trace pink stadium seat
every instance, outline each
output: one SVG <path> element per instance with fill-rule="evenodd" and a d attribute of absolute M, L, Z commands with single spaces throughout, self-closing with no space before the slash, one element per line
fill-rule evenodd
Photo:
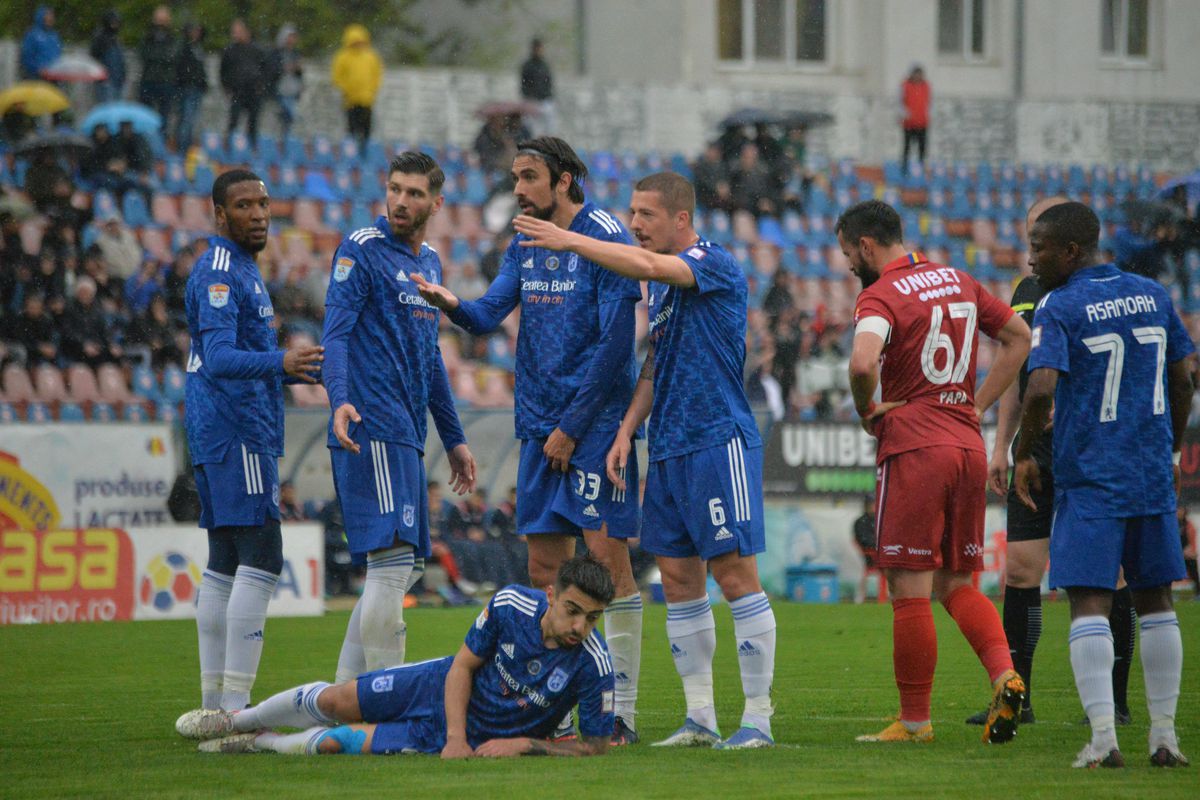
<path fill-rule="evenodd" d="M 170 195 L 157 193 L 153 195 L 151 209 L 153 219 L 155 223 L 170 228 L 181 227 L 180 212 L 175 198 Z"/>
<path fill-rule="evenodd" d="M 192 231 L 212 231 L 213 225 L 209 204 L 210 202 L 207 198 L 191 195 L 184 195 L 181 202 L 180 223 L 184 229 Z"/>
<path fill-rule="evenodd" d="M 61 372 L 57 367 L 49 365 L 42 365 L 34 369 L 34 378 L 35 386 L 39 400 L 44 403 L 58 403 L 66 401 L 68 398 L 66 386 Z"/>
<path fill-rule="evenodd" d="M 477 402 L 481 407 L 496 408 L 512 407 L 513 397 L 507 385 L 505 372 L 494 369 L 489 369 L 485 371 L 484 387 Z"/>
<path fill-rule="evenodd" d="M 293 223 L 295 227 L 312 233 L 318 233 L 326 230 L 321 218 L 321 209 L 318 201 L 300 199 L 295 202 L 293 209 Z"/>
<path fill-rule="evenodd" d="M 476 385 L 474 368 L 464 363 L 453 377 L 454 396 L 458 402 L 476 406 L 479 400 L 479 393 Z"/>
<path fill-rule="evenodd" d="M 441 211 L 430 218 L 426 231 L 426 239 L 431 242 L 436 239 L 441 239 L 456 234 L 454 222 L 452 218 L 454 211 L 450 208 L 443 208 Z M 448 255 L 448 250 L 445 255 Z"/>
<path fill-rule="evenodd" d="M 156 228 L 143 228 L 140 232 L 140 242 L 143 248 L 156 259 L 161 262 L 170 262 L 172 257 L 166 232 Z"/>
<path fill-rule="evenodd" d="M 456 235 L 474 239 L 486 238 L 488 236 L 482 224 L 482 215 L 479 207 L 467 204 L 457 206 L 457 214 Z"/>
<path fill-rule="evenodd" d="M 3 387 L 6 400 L 10 403 L 30 402 L 36 400 L 36 393 L 28 372 L 21 366 L 17 364 L 10 364 L 3 370 Z"/>
<path fill-rule="evenodd" d="M 89 366 L 82 364 L 75 364 L 67 369 L 67 377 L 69 388 L 69 400 L 81 404 L 96 402 L 101 400 L 95 374 Z"/>
<path fill-rule="evenodd" d="M 120 403 L 133 402 L 137 400 L 130 390 L 123 372 L 120 368 L 110 364 L 99 366 L 97 373 L 97 381 L 101 398 L 107 403 Z"/>
<path fill-rule="evenodd" d="M 734 212 L 732 220 L 732 228 L 734 237 L 738 240 L 750 243 L 755 243 L 758 239 L 758 227 L 755 221 L 754 216 L 747 211 L 739 210 Z"/>

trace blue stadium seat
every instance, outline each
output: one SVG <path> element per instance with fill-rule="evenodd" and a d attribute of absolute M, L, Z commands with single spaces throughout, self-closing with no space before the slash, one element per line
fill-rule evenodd
<path fill-rule="evenodd" d="M 773 217 L 768 216 L 764 216 L 758 220 L 758 235 L 760 239 L 782 248 L 787 245 L 788 239 L 783 230 L 779 220 Z"/>
<path fill-rule="evenodd" d="M 7 402 L 0 402 L 0 423 L 13 423 L 18 421 L 18 416 L 13 405 Z"/>
<path fill-rule="evenodd" d="M 308 162 L 308 154 L 303 140 L 293 135 L 289 135 L 283 140 L 281 163 L 302 164 Z"/>
<path fill-rule="evenodd" d="M 177 364 L 169 364 L 164 368 L 162 384 L 162 398 L 169 403 L 178 403 L 184 400 L 186 375 Z"/>
<path fill-rule="evenodd" d="M 41 423 L 53 422 L 53 416 L 48 405 L 34 402 L 29 404 L 26 413 L 26 419 L 28 422 Z"/>
<path fill-rule="evenodd" d="M 798 213 L 793 210 L 789 210 L 784 213 L 782 220 L 782 230 L 788 242 L 793 245 L 803 244 L 807 239 L 807 231 L 805 230 L 802 217 Z"/>
<path fill-rule="evenodd" d="M 830 272 L 829 267 L 822 248 L 809 246 L 807 249 L 806 260 L 803 271 L 806 277 L 819 278 L 826 277 Z"/>
<path fill-rule="evenodd" d="M 325 204 L 323 216 L 323 221 L 326 226 L 336 231 L 343 232 L 349 232 L 348 221 L 344 208 L 341 202 L 330 202 Z"/>
<path fill-rule="evenodd" d="M 226 157 L 229 164 L 247 164 L 254 159 L 254 152 L 251 146 L 249 139 L 245 133 L 241 131 L 237 131 L 230 138 L 228 147 L 226 151 Z"/>
<path fill-rule="evenodd" d="M 821 187 L 817 185 L 813 185 L 810 189 L 805 207 L 806 213 L 825 216 L 830 214 L 833 207 L 828 193 Z"/>
<path fill-rule="evenodd" d="M 85 251 L 97 242 L 99 234 L 98 229 L 94 223 L 89 223 L 82 229 L 81 240 L 82 249 Z"/>
<path fill-rule="evenodd" d="M 338 200 L 338 194 L 331 185 L 328 178 L 324 172 L 316 170 L 308 170 L 304 176 L 300 191 L 301 196 L 305 199 L 317 200 L 323 202 L 334 202 Z"/>
<path fill-rule="evenodd" d="M 709 217 L 709 228 L 706 234 L 719 243 L 727 241 L 731 235 L 731 220 L 726 212 L 713 210 Z"/>
<path fill-rule="evenodd" d="M 259 133 L 255 150 L 255 159 L 264 162 L 270 166 L 274 166 L 281 162 L 282 155 L 277 138 L 273 135 Z"/>
<path fill-rule="evenodd" d="M 836 188 L 834 194 L 832 211 L 836 214 L 840 214 L 854 204 L 854 198 L 849 187 L 844 186 Z"/>
<path fill-rule="evenodd" d="M 1088 186 L 1088 180 L 1082 167 L 1076 163 L 1069 166 L 1067 173 L 1065 191 L 1072 196 L 1077 196 L 1086 190 Z"/>
<path fill-rule="evenodd" d="M 591 154 L 589 168 L 590 176 L 593 180 L 600 179 L 615 179 L 621 175 L 617 159 L 610 151 L 600 150 Z"/>
<path fill-rule="evenodd" d="M 373 225 L 375 219 L 372 211 L 370 207 L 366 202 L 358 201 L 352 204 L 350 214 L 348 220 L 348 229 L 355 230 Z"/>
<path fill-rule="evenodd" d="M 134 368 L 132 379 L 132 388 L 134 393 L 139 396 L 151 400 L 158 400 L 162 394 L 153 370 L 143 364 Z"/>
<path fill-rule="evenodd" d="M 923 166 L 919 162 L 911 161 L 908 165 L 904 176 L 903 187 L 910 189 L 919 190 L 927 187 L 927 180 Z"/>
<path fill-rule="evenodd" d="M 801 273 L 801 263 L 799 258 L 799 254 L 795 246 L 788 245 L 782 248 L 780 256 L 780 264 L 781 268 L 793 275 Z"/>
<path fill-rule="evenodd" d="M 955 189 L 949 204 L 947 216 L 954 219 L 968 219 L 972 214 L 973 208 L 967 192 L 965 190 Z M 977 197 L 987 195 L 987 192 L 977 192 Z"/>
<path fill-rule="evenodd" d="M 454 237 L 451 242 L 450 260 L 454 262 L 460 262 L 472 260 L 474 256 L 474 252 L 469 242 L 466 238 L 458 237 Z"/>
<path fill-rule="evenodd" d="M 992 165 L 988 162 L 981 162 L 976 167 L 975 171 L 974 184 L 977 189 L 984 190 L 982 189 L 990 190 L 995 187 L 996 182 Z"/>
<path fill-rule="evenodd" d="M 999 246 L 1007 248 L 1018 249 L 1022 246 L 1013 219 L 1008 217 L 1001 217 L 997 224 L 996 241 Z"/>
<path fill-rule="evenodd" d="M 1016 196 L 1011 192 L 1002 192 L 1000 195 L 995 207 L 998 220 L 1003 220 L 1014 221 L 1023 218 L 1025 211 L 1017 201 Z"/>
<path fill-rule="evenodd" d="M 471 168 L 466 171 L 464 191 L 462 199 L 470 205 L 483 205 L 488 198 L 489 188 L 486 178 L 482 170 L 478 168 Z"/>
<path fill-rule="evenodd" d="M 289 200 L 297 198 L 301 191 L 301 183 L 298 169 L 292 164 L 286 163 L 280 166 L 277 180 L 271 188 L 272 195 L 283 200 Z"/>
<path fill-rule="evenodd" d="M 899 162 L 894 160 L 884 161 L 883 168 L 884 182 L 890 186 L 902 186 L 904 182 L 904 172 Z"/>
<path fill-rule="evenodd" d="M 134 228 L 139 228 L 151 226 L 153 222 L 143 194 L 137 191 L 126 191 L 122 203 L 122 215 L 126 224 Z"/>
<path fill-rule="evenodd" d="M 334 165 L 336 158 L 333 144 L 328 137 L 321 135 L 313 136 L 312 143 L 312 153 L 310 157 L 310 163 L 318 167 L 328 168 Z"/>
<path fill-rule="evenodd" d="M 921 239 L 925 248 L 938 248 L 945 249 L 949 247 L 950 243 L 950 238 L 946 232 L 944 220 L 938 216 L 932 216 L 929 221 L 927 233 Z"/>
<path fill-rule="evenodd" d="M 81 422 L 85 421 L 85 416 L 82 408 L 78 403 L 68 402 L 61 405 L 59 411 L 59 422 Z"/>
<path fill-rule="evenodd" d="M 148 421 L 148 415 L 144 406 L 139 403 L 126 403 L 123 412 L 123 420 L 130 422 L 144 422 Z"/>
<path fill-rule="evenodd" d="M 206 130 L 201 135 L 200 142 L 201 148 L 208 160 L 219 163 L 223 163 L 226 159 L 223 137 L 218 131 Z"/>
<path fill-rule="evenodd" d="M 899 189 L 894 186 L 886 186 L 883 191 L 881 197 L 882 201 L 890 205 L 899 212 L 904 211 L 904 206 Z"/>
<path fill-rule="evenodd" d="M 213 169 L 209 164 L 198 164 L 194 169 L 189 192 L 205 197 L 210 195 L 215 177 Z"/>
<path fill-rule="evenodd" d="M 974 210 L 972 216 L 976 219 L 994 220 L 997 215 L 995 205 L 990 192 L 981 192 L 977 194 Z"/>
<path fill-rule="evenodd" d="M 390 160 L 385 147 L 381 142 L 370 140 L 367 145 L 364 161 L 376 169 L 384 169 Z"/>
<path fill-rule="evenodd" d="M 1001 190 L 1011 190 L 1015 191 L 1018 187 L 1018 177 L 1016 169 L 1010 162 L 1002 162 L 999 167 L 996 177 L 996 186 Z"/>
<path fill-rule="evenodd" d="M 161 422 L 176 422 L 179 418 L 179 413 L 177 405 L 173 403 L 159 402 L 155 407 L 155 419 Z"/>
<path fill-rule="evenodd" d="M 107 403 L 93 403 L 91 410 L 91 420 L 95 421 L 110 422 L 115 421 L 116 416 L 113 406 Z"/>
<path fill-rule="evenodd" d="M 119 212 L 117 202 L 113 195 L 106 190 L 98 190 L 93 194 L 92 201 L 92 209 L 94 218 L 101 219 L 114 212 Z"/>
<path fill-rule="evenodd" d="M 345 164 L 357 165 L 357 162 L 361 161 L 364 154 L 363 150 L 360 149 L 358 140 L 352 137 L 345 137 L 338 143 L 336 155 L 339 161 Z"/>
<path fill-rule="evenodd" d="M 163 190 L 171 194 L 182 194 L 188 190 L 189 184 L 186 175 L 184 159 L 170 155 L 165 161 L 162 183 Z"/>
<path fill-rule="evenodd" d="M 1066 180 L 1061 165 L 1053 164 L 1047 167 L 1044 173 L 1043 191 L 1048 195 L 1061 194 L 1064 190 L 1066 186 Z"/>

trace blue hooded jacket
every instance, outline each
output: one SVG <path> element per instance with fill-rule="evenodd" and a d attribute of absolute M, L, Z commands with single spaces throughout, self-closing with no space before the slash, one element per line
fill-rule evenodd
<path fill-rule="evenodd" d="M 47 6 L 40 6 L 35 13 L 34 24 L 26 33 L 23 39 L 20 54 L 20 65 L 23 78 L 36 79 L 40 77 L 40 71 L 58 59 L 62 53 L 62 41 L 57 31 L 46 26 L 45 17 L 52 10 Z"/>

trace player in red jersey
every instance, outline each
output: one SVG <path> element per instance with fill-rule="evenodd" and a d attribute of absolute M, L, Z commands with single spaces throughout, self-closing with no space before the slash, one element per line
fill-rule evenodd
<path fill-rule="evenodd" d="M 930 598 L 935 592 L 988 671 L 994 689 L 983 741 L 1001 744 L 1015 735 L 1025 687 L 1013 668 L 1007 641 L 996 607 L 972 585 L 972 574 L 981 568 L 988 460 L 978 420 L 1015 378 L 1030 348 L 1030 331 L 1024 321 L 965 272 L 931 262 L 903 246 L 900 217 L 889 205 L 872 199 L 849 208 L 835 223 L 839 244 L 864 288 L 857 301 L 849 383 L 865 429 L 877 438 L 877 563 L 885 572 L 893 602 L 894 669 L 901 702 L 900 719 L 879 733 L 858 738 L 862 741 L 931 741 L 930 704 L 937 645 Z M 1000 350 L 985 381 L 975 392 L 976 355 L 979 329 L 999 342 Z M 882 379 L 882 403 L 872 401 Z"/>

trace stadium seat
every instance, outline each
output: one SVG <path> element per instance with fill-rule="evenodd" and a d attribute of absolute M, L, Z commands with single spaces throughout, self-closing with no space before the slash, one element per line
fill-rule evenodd
<path fill-rule="evenodd" d="M 78 403 L 67 403 L 61 404 L 59 412 L 59 422 L 83 422 L 86 418 L 82 407 Z"/>
<path fill-rule="evenodd" d="M 763 216 L 758 222 L 758 228 L 757 235 L 759 239 L 770 243 L 779 247 L 784 247 L 788 242 L 788 238 L 785 234 L 779 220 L 773 217 L 767 216 Z"/>
<path fill-rule="evenodd" d="M 284 141 L 283 146 L 282 161 L 286 163 L 295 164 L 302 164 L 308 162 L 308 155 L 304 141 L 298 137 L 293 135 L 288 135 Z"/>
<path fill-rule="evenodd" d="M 282 155 L 280 151 L 279 142 L 273 135 L 263 134 L 258 134 L 257 144 L 255 150 L 255 159 L 265 163 L 269 166 L 275 166 L 280 163 Z"/>
<path fill-rule="evenodd" d="M 151 216 L 155 224 L 169 228 L 179 227 L 181 223 L 178 206 L 174 197 L 168 194 L 156 193 L 152 196 L 151 209 Z"/>
<path fill-rule="evenodd" d="M 347 230 L 356 230 L 373 225 L 375 220 L 369 205 L 361 201 L 352 204 L 349 217 L 347 223 Z"/>
<path fill-rule="evenodd" d="M 315 170 L 308 170 L 305 174 L 301 186 L 300 193 L 302 198 L 308 200 L 317 200 L 323 202 L 332 202 L 338 200 L 338 195 L 325 173 Z"/>
<path fill-rule="evenodd" d="M 200 142 L 201 148 L 208 160 L 218 163 L 223 163 L 226 159 L 224 149 L 224 144 L 222 135 L 218 131 L 212 130 L 205 130 L 201 135 Z"/>
<path fill-rule="evenodd" d="M 115 421 L 116 417 L 115 410 L 111 404 L 105 402 L 101 402 L 92 405 L 91 410 L 91 420 L 99 422 L 110 422 Z"/>
<path fill-rule="evenodd" d="M 156 260 L 163 263 L 170 262 L 172 255 L 166 233 L 161 229 L 150 227 L 145 227 L 140 230 L 138 237 L 143 249 Z"/>
<path fill-rule="evenodd" d="M 163 371 L 162 385 L 161 389 L 162 397 L 167 403 L 180 403 L 184 400 L 186 377 L 182 369 L 176 364 L 167 364 Z"/>
<path fill-rule="evenodd" d="M 334 165 L 336 158 L 333 145 L 328 137 L 321 135 L 317 135 L 311 140 L 312 150 L 309 163 L 317 167 L 324 168 L 328 168 Z"/>
<path fill-rule="evenodd" d="M 202 195 L 188 194 L 183 196 L 180 205 L 180 223 L 184 229 L 196 232 L 207 232 L 213 229 L 213 223 L 210 210 L 210 201 Z"/>
<path fill-rule="evenodd" d="M 342 202 L 329 202 L 324 205 L 323 222 L 325 227 L 343 234 L 350 232 L 347 216 Z"/>
<path fill-rule="evenodd" d="M 144 197 L 140 191 L 127 191 L 122 201 L 122 215 L 127 225 L 132 228 L 141 228 L 152 224 L 152 219 Z"/>
<path fill-rule="evenodd" d="M 119 212 L 117 201 L 111 193 L 106 190 L 98 190 L 93 194 L 92 201 L 92 211 L 95 219 L 103 219 L 107 216 Z"/>
<path fill-rule="evenodd" d="M 365 153 L 364 161 L 375 168 L 380 169 L 386 166 L 390 159 L 386 149 L 381 142 L 370 140 L 367 145 Z"/>
<path fill-rule="evenodd" d="M 123 412 L 123 419 L 128 422 L 145 422 L 150 419 L 145 407 L 140 403 L 134 402 L 125 404 Z"/>
<path fill-rule="evenodd" d="M 14 407 L 10 402 L 0 402 L 0 423 L 13 423 L 18 421 L 18 416 Z"/>
<path fill-rule="evenodd" d="M 164 402 L 158 402 L 155 407 L 155 419 L 160 422 L 176 422 L 179 418 L 179 410 L 176 404 Z"/>
<path fill-rule="evenodd" d="M 468 204 L 481 205 L 488 200 L 489 188 L 486 177 L 480 168 L 471 168 L 466 171 L 463 198 Z"/>
<path fill-rule="evenodd" d="M 67 388 L 61 372 L 57 367 L 43 364 L 35 368 L 33 374 L 35 388 L 38 399 L 43 403 L 52 404 L 60 403 L 68 399 Z"/>
<path fill-rule="evenodd" d="M 161 186 L 163 190 L 171 194 L 182 194 L 190 188 L 186 173 L 185 161 L 178 157 L 170 157 L 165 160 L 163 177 Z"/>
<path fill-rule="evenodd" d="M 230 138 L 223 163 L 230 165 L 248 165 L 255 157 L 247 135 L 241 131 L 236 131 Z"/>
<path fill-rule="evenodd" d="M 6 366 L 3 371 L 3 389 L 6 400 L 11 403 L 22 403 L 35 401 L 37 397 L 35 389 L 28 372 L 21 365 L 13 363 Z"/>
<path fill-rule="evenodd" d="M 207 164 L 198 164 L 194 169 L 189 189 L 190 192 L 202 196 L 211 196 L 212 185 L 215 179 L 215 175 L 212 167 Z"/>
<path fill-rule="evenodd" d="M 136 366 L 133 371 L 132 381 L 133 385 L 133 392 L 140 397 L 150 400 L 159 400 L 161 393 L 154 373 L 148 366 Z"/>
<path fill-rule="evenodd" d="M 48 423 L 53 421 L 53 416 L 49 406 L 44 403 L 36 402 L 31 404 L 27 407 L 26 418 L 27 421 L 33 423 Z"/>
<path fill-rule="evenodd" d="M 121 403 L 130 402 L 136 399 L 126 383 L 124 375 L 119 367 L 109 364 L 99 366 L 97 370 L 97 380 L 100 397 L 107 403 Z"/>
<path fill-rule="evenodd" d="M 78 363 L 70 366 L 67 371 L 67 378 L 69 390 L 69 400 L 82 405 L 88 404 L 101 400 L 95 375 L 91 368 L 84 364 Z"/>

